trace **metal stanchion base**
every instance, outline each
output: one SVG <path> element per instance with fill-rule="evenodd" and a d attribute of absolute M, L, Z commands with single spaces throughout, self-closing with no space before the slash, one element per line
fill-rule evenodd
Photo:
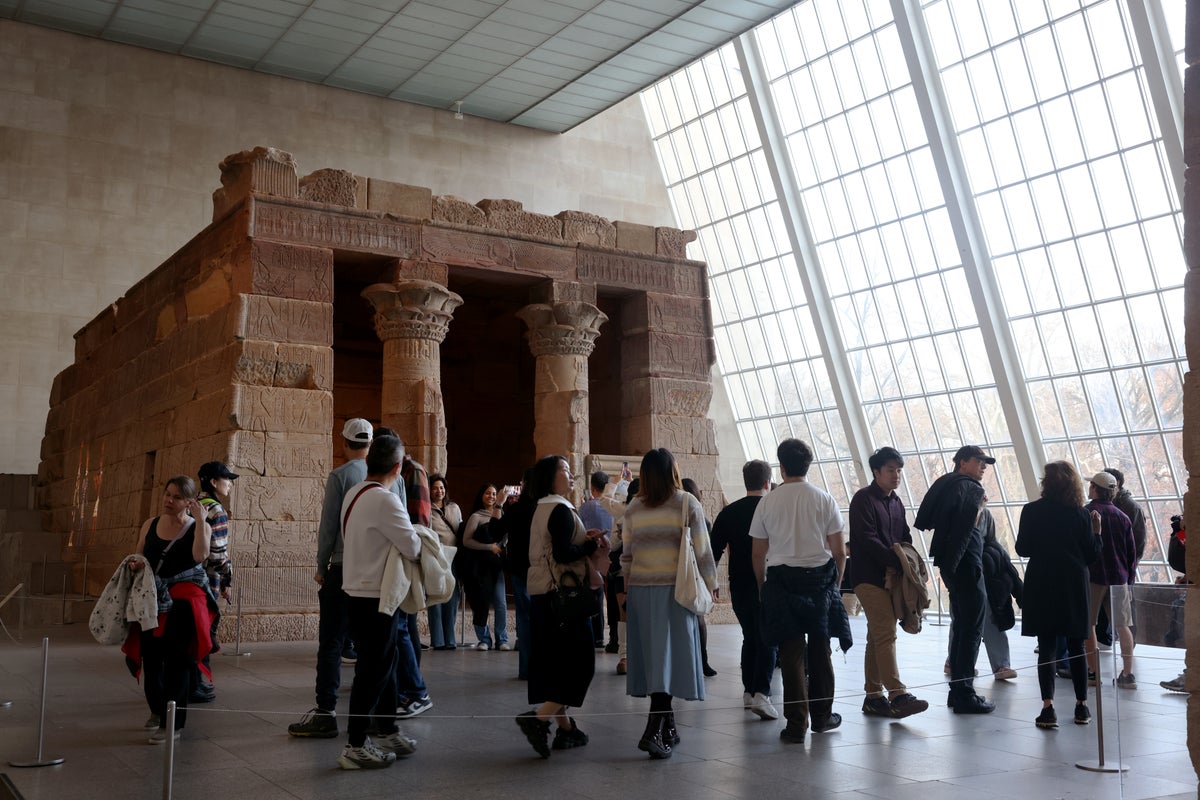
<path fill-rule="evenodd" d="M 62 757 L 52 759 L 39 761 L 30 761 L 26 762 L 10 761 L 8 762 L 10 766 L 18 768 L 27 768 L 51 766 L 62 764 L 66 760 Z"/>
<path fill-rule="evenodd" d="M 223 650 L 218 654 L 226 657 L 231 657 L 235 658 L 242 657 L 248 657 L 253 654 L 250 652 L 236 652 L 228 653 Z"/>
<path fill-rule="evenodd" d="M 0 709 L 8 708 L 13 705 L 13 701 L 9 700 L 0 701 Z"/>
<path fill-rule="evenodd" d="M 1075 764 L 1076 767 L 1087 771 L 1105 773 L 1112 773 L 1125 772 L 1129 771 L 1129 766 L 1118 762 L 1101 762 L 1095 758 L 1090 760 L 1080 761 Z"/>
<path fill-rule="evenodd" d="M 950 624 L 950 622 L 941 620 L 933 619 L 935 620 L 926 620 L 925 624 L 932 626 L 941 627 L 948 627 Z"/>

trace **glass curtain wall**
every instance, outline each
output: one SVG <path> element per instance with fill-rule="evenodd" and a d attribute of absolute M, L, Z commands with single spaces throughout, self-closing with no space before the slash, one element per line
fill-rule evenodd
<path fill-rule="evenodd" d="M 864 412 L 872 447 L 891 444 L 912 456 L 906 469 L 905 499 L 916 504 L 962 442 L 985 443 L 1000 459 L 987 485 L 1000 534 L 1010 544 L 1030 476 L 1021 475 L 979 324 L 890 3 L 876 0 L 806 0 L 745 36 L 766 72 L 765 86 L 742 75 L 731 44 L 644 92 L 644 105 L 680 225 L 700 231 L 696 257 L 710 262 L 718 357 L 747 456 L 773 459 L 777 439 L 794 434 L 816 445 L 821 483 L 845 506 L 867 453 L 851 453 L 832 394 L 783 218 L 791 212 L 805 220 Z M 1029 393 L 1047 459 L 1068 458 L 1085 474 L 1116 465 L 1147 514 L 1149 533 L 1142 579 L 1163 579 L 1169 515 L 1180 512 L 1185 478 L 1181 452 L 1183 348 L 1181 214 L 1125 0 L 1073 3 L 1014 0 L 934 0 L 909 6 L 924 19 L 930 50 L 966 175 L 1004 306 L 991 316 L 1010 325 L 1024 379 L 1014 390 Z M 748 93 L 763 86 L 755 101 L 771 108 L 781 133 L 798 209 L 782 208 L 771 183 Z M 1159 12 L 1170 26 L 1182 18 L 1183 0 L 1165 0 Z M 1169 45 L 1179 57 L 1181 30 Z"/>

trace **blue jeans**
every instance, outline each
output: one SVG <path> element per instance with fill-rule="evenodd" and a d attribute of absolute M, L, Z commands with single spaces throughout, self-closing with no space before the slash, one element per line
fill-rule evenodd
<path fill-rule="evenodd" d="M 455 627 L 456 623 L 459 603 L 459 590 L 456 586 L 450 599 L 444 603 L 428 607 L 428 616 L 431 640 L 431 644 L 434 648 L 443 647 L 454 647 L 456 643 Z"/>
<path fill-rule="evenodd" d="M 531 624 L 530 609 L 531 601 L 527 589 L 526 576 L 513 574 L 512 579 L 515 614 L 515 622 L 519 660 L 518 673 L 519 679 L 525 680 L 528 676 L 528 666 L 531 644 L 531 635 L 530 628 Z"/>
<path fill-rule="evenodd" d="M 318 594 L 319 608 L 318 649 L 316 671 L 316 703 L 320 709 L 333 712 L 336 708 L 338 691 L 340 684 L 341 656 L 349 634 L 349 597 L 342 590 L 342 565 L 329 566 Z"/>
<path fill-rule="evenodd" d="M 410 635 L 408 615 L 400 611 L 396 616 L 396 633 L 395 648 L 397 653 L 396 670 L 396 687 L 398 696 L 403 699 L 412 700 L 424 697 L 428 694 L 414 649 L 419 646 Z"/>
<path fill-rule="evenodd" d="M 494 616 L 494 621 L 496 632 L 496 638 L 494 642 L 487 625 L 474 625 L 477 640 L 493 647 L 500 644 L 507 643 L 508 637 L 506 628 L 507 614 L 506 589 L 503 572 L 496 577 L 492 592 L 491 603 Z"/>

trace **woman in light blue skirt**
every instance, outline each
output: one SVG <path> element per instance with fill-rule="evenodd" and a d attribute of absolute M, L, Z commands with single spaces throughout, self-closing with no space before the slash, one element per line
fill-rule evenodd
<path fill-rule="evenodd" d="M 679 739 L 672 709 L 673 697 L 699 701 L 705 697 L 698 617 L 675 601 L 675 580 L 684 526 L 689 527 L 700 573 L 711 590 L 716 588 L 716 569 L 702 507 L 696 498 L 682 491 L 676 462 L 668 450 L 658 449 L 647 452 L 641 464 L 639 493 L 626 510 L 622 528 L 623 551 L 621 561 L 627 587 L 628 695 L 652 698 L 648 722 L 638 746 L 653 758 L 669 758 Z"/>

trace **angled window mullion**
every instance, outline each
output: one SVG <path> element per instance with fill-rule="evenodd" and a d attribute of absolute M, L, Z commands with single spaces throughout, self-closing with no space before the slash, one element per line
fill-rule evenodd
<path fill-rule="evenodd" d="M 776 192 L 806 296 L 809 313 L 814 324 L 834 396 L 835 404 L 845 432 L 857 476 L 863 486 L 869 478 L 864 468 L 865 457 L 871 450 L 870 431 L 857 390 L 851 378 L 850 368 L 827 288 L 815 258 L 815 248 L 783 133 L 774 109 L 769 82 L 763 68 L 755 34 L 751 31 L 734 40 L 739 62 L 747 83 L 748 94 L 761 141 L 776 188 Z"/>
<path fill-rule="evenodd" d="M 1147 85 L 1158 122 L 1171 175 L 1181 202 L 1183 195 L 1183 175 L 1184 169 L 1182 136 L 1184 107 L 1182 80 L 1177 66 L 1161 4 L 1153 0 L 1125 0 L 1136 40 L 1137 52 L 1141 59 Z"/>
<path fill-rule="evenodd" d="M 999 287 L 987 248 L 978 208 L 966 177 L 966 172 L 935 62 L 921 7 L 917 0 L 890 0 L 906 60 L 957 242 L 963 257 L 963 265 L 1000 400 L 1012 440 L 1017 462 L 1028 496 L 1038 496 L 1038 477 L 1044 452 L 1033 406 L 1025 385 L 1021 365 L 1009 325 L 1004 317 Z"/>

